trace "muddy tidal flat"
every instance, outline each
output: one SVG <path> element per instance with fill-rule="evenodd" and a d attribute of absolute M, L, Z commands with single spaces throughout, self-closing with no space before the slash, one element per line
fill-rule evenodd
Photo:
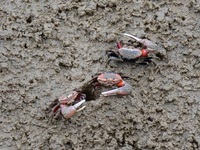
<path fill-rule="evenodd" d="M 7 150 L 135 150 L 200 150 L 200 0 L 168 0 L 164 1 L 154 0 L 150 1 L 144 0 L 94 0 L 90 1 L 82 0 L 32 0 L 0 0 L 0 7 L 0 136 L 0 150 Z M 86 102 L 86 109 L 67 120 L 61 117 L 57 119 L 51 119 L 46 113 L 51 102 L 60 95 L 84 84 L 96 73 L 109 71 L 120 72 L 132 78 L 127 80 L 133 87 L 132 93 L 124 97 L 102 97 Z M 158 52 L 162 59 L 153 59 L 153 63 L 146 65 L 140 65 L 130 62 L 123 62 L 107 61 L 106 51 L 116 49 L 116 41 L 122 41 L 126 45 L 137 47 L 140 46 L 136 41 L 116 33 L 124 33 L 124 32 L 153 41 L 159 45 Z M 112 88 L 107 86 L 107 90 Z"/>

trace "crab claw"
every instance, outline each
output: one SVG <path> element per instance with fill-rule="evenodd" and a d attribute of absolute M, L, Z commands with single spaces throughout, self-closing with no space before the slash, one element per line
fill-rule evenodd
<path fill-rule="evenodd" d="M 146 49 L 150 52 L 154 52 L 153 51 L 158 49 L 158 45 L 151 41 L 147 39 L 142 39 L 127 33 L 124 33 L 125 36 L 128 36 L 134 39 L 142 44 L 148 48 Z"/>
<path fill-rule="evenodd" d="M 58 100 L 59 100 L 60 104 L 64 104 L 62 105 L 66 104 L 70 104 L 73 103 L 76 98 L 77 97 L 79 93 L 76 91 L 72 91 L 72 93 L 68 95 L 66 94 L 61 95 Z"/>
<path fill-rule="evenodd" d="M 124 80 L 124 85 L 120 87 L 109 91 L 103 92 L 101 94 L 102 96 L 106 96 L 119 95 L 123 95 L 121 96 L 125 95 L 129 95 L 130 94 L 132 90 L 132 86 L 126 82 Z"/>
<path fill-rule="evenodd" d="M 81 105 L 87 100 L 81 100 L 81 101 L 71 106 L 61 105 L 61 114 L 65 117 L 63 118 L 69 119 L 70 118 L 78 112 L 84 109 L 86 107 L 84 106 L 81 107 Z"/>

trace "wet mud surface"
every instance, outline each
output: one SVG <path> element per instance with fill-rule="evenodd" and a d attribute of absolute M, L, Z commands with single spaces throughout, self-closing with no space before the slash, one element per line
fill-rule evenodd
<path fill-rule="evenodd" d="M 62 0 L 36 1 L 23 0 L 19 1 L 8 1 L 2 0 L 0 4 L 0 88 L 0 125 L 0 150 L 45 149 L 69 149 L 76 150 L 85 149 L 103 150 L 107 149 L 111 150 L 154 149 L 175 149 L 192 150 L 200 148 L 200 51 L 200 2 L 196 0 L 189 0 L 145 1 L 139 0 L 135 1 L 127 0 L 119 2 L 115 0 L 91 1 L 66 1 Z M 87 101 L 86 109 L 69 120 L 60 119 L 50 121 L 45 112 L 52 101 L 62 94 L 80 86 L 90 80 L 93 74 L 107 71 L 122 72 L 133 79 L 127 80 L 133 87 L 132 94 L 126 97 L 119 97 L 99 98 L 94 101 Z M 159 44 L 159 52 L 166 56 L 161 60 L 155 59 L 153 63 L 146 66 L 136 65 L 132 63 L 107 62 L 105 51 L 114 49 L 116 41 L 123 40 L 126 44 L 137 46 L 137 43 L 129 38 L 115 35 L 114 33 L 129 33 L 141 37 L 145 37 Z"/>

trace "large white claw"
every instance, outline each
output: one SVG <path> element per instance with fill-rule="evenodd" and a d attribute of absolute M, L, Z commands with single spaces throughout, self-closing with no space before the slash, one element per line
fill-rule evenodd
<path fill-rule="evenodd" d="M 151 41 L 147 39 L 142 39 L 127 33 L 124 33 L 125 36 L 128 36 L 136 40 L 148 48 L 146 50 L 150 52 L 154 52 L 153 51 L 158 49 L 158 45 Z"/>
<path fill-rule="evenodd" d="M 129 95 L 132 91 L 132 86 L 126 82 L 125 81 L 125 85 L 121 87 L 108 91 L 104 92 L 101 93 L 102 96 L 106 96 L 119 95 L 123 95 L 121 96 L 125 95 Z"/>
<path fill-rule="evenodd" d="M 127 36 L 128 36 L 138 41 L 139 43 L 142 39 L 139 38 L 130 34 L 126 33 L 123 34 Z"/>
<path fill-rule="evenodd" d="M 73 105 L 76 110 L 76 112 L 78 112 L 84 109 L 85 107 L 86 106 L 81 106 L 83 107 L 79 108 L 85 101 L 86 103 L 86 100 L 81 100 L 81 101 L 74 105 Z"/>
<path fill-rule="evenodd" d="M 118 89 L 109 90 L 111 91 L 102 92 L 101 95 L 103 96 L 107 96 L 118 95 L 120 91 L 120 88 L 116 88 Z"/>

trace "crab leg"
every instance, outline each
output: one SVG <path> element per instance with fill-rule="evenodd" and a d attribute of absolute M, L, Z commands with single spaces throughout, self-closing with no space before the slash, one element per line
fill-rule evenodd
<path fill-rule="evenodd" d="M 119 95 L 126 95 L 130 94 L 132 90 L 132 86 L 126 82 L 125 82 L 124 86 L 111 90 L 109 91 L 103 92 L 100 94 L 104 96 Z"/>
<path fill-rule="evenodd" d="M 123 62 L 123 60 L 124 59 L 120 58 L 121 57 L 114 52 L 112 51 L 107 51 L 109 59 L 108 57 L 108 61 L 115 60 L 116 61 Z"/>

